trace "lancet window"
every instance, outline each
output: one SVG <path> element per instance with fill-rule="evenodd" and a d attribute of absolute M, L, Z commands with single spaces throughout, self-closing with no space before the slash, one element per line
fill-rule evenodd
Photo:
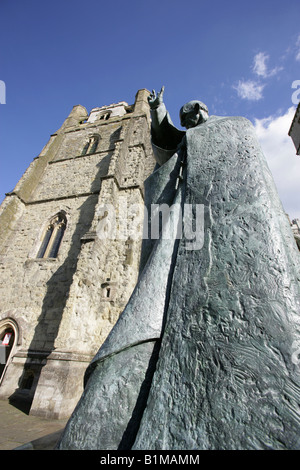
<path fill-rule="evenodd" d="M 65 231 L 66 225 L 66 217 L 60 213 L 51 220 L 44 233 L 42 242 L 39 250 L 37 256 L 39 258 L 56 258 L 58 254 L 59 248 Z"/>
<path fill-rule="evenodd" d="M 90 137 L 88 141 L 85 145 L 82 152 L 82 155 L 87 155 L 95 153 L 97 149 L 98 145 L 100 139 L 98 135 L 94 135 Z"/>

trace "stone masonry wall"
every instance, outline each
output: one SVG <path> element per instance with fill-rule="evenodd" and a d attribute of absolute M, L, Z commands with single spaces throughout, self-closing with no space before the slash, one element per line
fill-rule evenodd
<path fill-rule="evenodd" d="M 44 334 L 40 334 L 38 341 L 38 348 L 49 348 L 53 343 L 53 338 L 49 331 L 55 329 L 52 319 L 62 317 L 63 300 L 68 294 L 76 266 L 76 262 L 80 249 L 80 239 L 89 228 L 91 224 L 95 206 L 98 200 L 98 195 L 92 195 L 84 198 L 72 198 L 65 202 L 50 201 L 38 205 L 34 204 L 28 205 L 14 232 L 13 236 L 7 244 L 5 256 L 2 256 L 0 267 L 0 282 L 1 316 L 4 317 L 7 311 L 14 311 L 22 327 L 22 348 L 29 348 L 34 335 L 34 330 L 40 322 L 41 315 L 46 315 L 46 323 L 49 323 L 49 329 L 45 328 Z M 66 211 L 68 221 L 62 244 L 57 258 L 38 259 L 35 256 L 40 244 L 44 223 L 62 209 Z M 21 317 L 17 310 L 21 308 L 24 313 Z"/>

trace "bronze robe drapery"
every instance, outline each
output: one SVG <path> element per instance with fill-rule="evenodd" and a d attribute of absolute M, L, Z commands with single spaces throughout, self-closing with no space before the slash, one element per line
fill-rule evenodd
<path fill-rule="evenodd" d="M 266 162 L 255 136 L 252 124 L 244 118 L 224 118 L 210 117 L 208 121 L 176 137 L 174 148 L 182 141 L 175 153 L 170 142 L 163 142 L 158 151 L 161 165 L 146 182 L 146 206 L 157 204 L 204 205 L 204 238 L 202 249 L 187 249 L 190 242 L 183 233 L 181 239 L 144 240 L 140 278 L 130 301 L 87 371 L 85 391 L 66 427 L 58 448 L 69 449 L 292 449 L 300 449 L 300 365 L 295 358 L 295 348 L 300 341 L 300 322 L 299 255 L 288 220 L 283 209 Z M 179 167 L 183 167 L 183 180 L 178 184 Z M 164 125 L 174 131 L 167 117 Z M 154 137 L 154 145 L 160 144 Z"/>

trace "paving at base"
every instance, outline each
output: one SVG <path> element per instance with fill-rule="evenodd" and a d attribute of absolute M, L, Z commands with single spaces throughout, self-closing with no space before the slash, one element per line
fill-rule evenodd
<path fill-rule="evenodd" d="M 46 419 L 40 417 L 28 415 L 8 402 L 0 399 L 0 450 L 53 450 L 65 426 L 67 419 L 62 420 Z"/>

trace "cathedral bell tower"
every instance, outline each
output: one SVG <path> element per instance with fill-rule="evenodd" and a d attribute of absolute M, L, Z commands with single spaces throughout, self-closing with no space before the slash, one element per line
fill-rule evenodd
<path fill-rule="evenodd" d="M 84 372 L 120 315 L 134 288 L 138 275 L 141 244 L 141 229 L 143 222 L 143 182 L 152 172 L 155 164 L 150 143 L 150 121 L 146 90 L 139 90 L 133 105 L 122 102 L 92 109 L 89 115 L 82 105 L 75 106 L 59 130 L 53 134 L 39 156 L 35 158 L 13 191 L 7 195 L 0 208 L 0 288 L 1 298 L 0 311 L 1 373 L 0 398 L 25 404 L 30 414 L 55 418 L 65 418 L 71 414 L 82 392 Z"/>

